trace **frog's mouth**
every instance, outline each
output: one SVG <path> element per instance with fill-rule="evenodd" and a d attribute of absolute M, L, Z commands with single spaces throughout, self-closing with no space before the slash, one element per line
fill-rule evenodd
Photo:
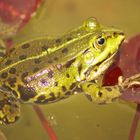
<path fill-rule="evenodd" d="M 108 58 L 100 63 L 99 66 L 99 67 L 103 68 L 101 67 L 104 67 L 104 65 L 112 64 L 112 63 L 114 60 L 114 58 L 118 52 L 116 52 L 112 54 L 109 54 Z"/>
<path fill-rule="evenodd" d="M 94 72 L 94 76 L 92 80 L 98 79 L 97 78 L 101 75 L 105 73 L 105 72 L 110 66 L 114 61 L 114 58 L 118 52 L 116 52 L 112 54 L 109 54 L 107 59 L 105 60 L 104 60 L 96 65 L 96 67 L 93 67 L 89 70 L 88 71 L 86 74 L 88 75 L 86 75 L 87 77 L 90 76 L 90 72 L 92 71 L 96 71 Z"/>
<path fill-rule="evenodd" d="M 109 53 L 107 57 L 105 59 L 98 63 L 94 64 L 95 65 L 90 68 L 89 69 L 86 73 L 86 78 L 90 80 L 92 79 L 93 80 L 97 79 L 99 77 L 105 73 L 106 71 L 111 65 L 114 61 L 116 59 L 113 57 L 117 56 L 117 55 L 119 51 L 120 50 L 118 49 L 117 49 L 118 51 L 114 52 L 113 54 Z M 118 40 L 119 42 L 118 41 L 119 46 L 117 44 L 116 48 L 118 46 L 118 48 L 120 48 L 120 46 L 124 40 L 124 34 L 120 33 L 119 36 Z"/>
<path fill-rule="evenodd" d="M 118 52 L 116 52 L 112 54 L 109 54 L 108 58 L 105 60 L 99 63 L 98 62 L 98 67 L 97 71 L 95 75 L 99 76 L 100 75 L 104 73 L 114 61 L 114 58 Z"/>

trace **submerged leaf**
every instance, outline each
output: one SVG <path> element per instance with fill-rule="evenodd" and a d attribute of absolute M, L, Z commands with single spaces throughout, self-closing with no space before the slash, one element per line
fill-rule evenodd
<path fill-rule="evenodd" d="M 3 132 L 1 130 L 0 133 L 0 140 L 7 140 Z"/>
<path fill-rule="evenodd" d="M 138 78 L 134 78 L 136 74 L 139 74 L 140 74 L 140 38 L 140 34 L 128 39 L 127 43 L 126 41 L 121 45 L 119 54 L 115 62 L 109 69 L 106 73 L 104 79 L 104 85 L 113 85 L 118 84 L 118 77 L 122 75 L 124 78 L 128 78 L 131 79 L 132 77 L 134 81 L 140 82 L 140 75 L 139 76 L 139 80 Z M 139 84 L 132 84 L 135 85 L 130 87 L 132 88 L 128 88 L 124 90 L 121 98 L 128 101 L 132 101 L 138 103 L 140 103 L 140 87 L 136 86 Z M 130 84 L 132 80 L 127 83 L 128 85 Z"/>
<path fill-rule="evenodd" d="M 0 16 L 2 19 L 4 21 L 8 23 L 9 23 L 21 20 L 24 21 L 28 21 L 30 18 L 34 13 L 35 12 L 39 5 L 41 0 L 27 0 L 29 1 L 23 0 L 0 0 Z"/>
<path fill-rule="evenodd" d="M 14 23 L 16 24 L 11 24 L 5 23 L 1 21 L 0 22 L 0 38 L 2 39 L 6 39 L 13 36 L 14 35 L 15 35 L 20 25 L 20 22 Z"/>

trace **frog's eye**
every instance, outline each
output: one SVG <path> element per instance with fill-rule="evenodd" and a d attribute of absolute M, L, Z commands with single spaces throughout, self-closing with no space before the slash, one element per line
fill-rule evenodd
<path fill-rule="evenodd" d="M 101 37 L 97 39 L 97 44 L 100 46 L 104 45 L 105 41 L 106 40 L 102 37 Z"/>
<path fill-rule="evenodd" d="M 98 36 L 100 37 L 96 38 L 93 44 L 94 47 L 98 50 L 103 50 L 104 49 L 106 40 L 105 39 L 103 36 Z"/>

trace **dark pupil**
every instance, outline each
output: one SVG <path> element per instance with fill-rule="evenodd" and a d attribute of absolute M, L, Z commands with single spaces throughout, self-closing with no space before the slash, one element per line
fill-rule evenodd
<path fill-rule="evenodd" d="M 100 45 L 103 45 L 105 41 L 105 39 L 104 38 L 100 38 L 98 41 L 99 46 Z"/>

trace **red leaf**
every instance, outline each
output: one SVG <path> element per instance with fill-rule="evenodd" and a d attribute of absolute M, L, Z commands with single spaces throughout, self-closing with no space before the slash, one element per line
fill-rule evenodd
<path fill-rule="evenodd" d="M 121 69 L 124 77 L 129 77 L 134 75 L 140 72 L 140 65 L 138 63 L 139 61 L 140 63 L 140 34 L 138 35 L 133 37 L 129 39 L 127 43 L 123 43 L 121 47 L 121 51 L 120 55 L 119 66 Z M 138 64 L 139 66 L 139 67 L 138 69 Z"/>
<path fill-rule="evenodd" d="M 10 23 L 11 22 L 20 21 L 18 20 L 24 21 L 24 22 L 29 20 L 30 18 L 34 13 L 39 5 L 41 0 L 27 0 L 29 1 L 25 0 L 0 0 L 0 16 L 4 22 Z"/>
<path fill-rule="evenodd" d="M 138 73 L 140 73 L 140 34 L 128 39 L 128 41 L 123 43 L 120 48 L 119 57 L 118 56 L 114 64 L 109 68 L 104 77 L 104 85 L 113 85 L 117 84 L 118 78 L 121 75 L 125 77 L 125 78 L 130 77 Z M 124 91 L 122 95 L 122 99 L 129 101 L 134 101 L 132 102 L 140 103 L 140 88 L 136 88 L 132 87 L 134 88 L 127 89 Z"/>

